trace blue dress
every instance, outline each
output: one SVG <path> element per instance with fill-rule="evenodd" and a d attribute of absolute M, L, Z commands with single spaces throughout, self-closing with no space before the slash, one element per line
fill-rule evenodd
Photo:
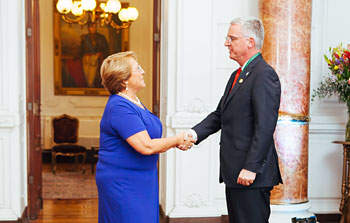
<path fill-rule="evenodd" d="M 99 208 L 98 223 L 159 223 L 159 217 L 158 176 L 157 168 L 158 154 L 150 155 L 143 155 L 137 151 L 127 143 L 126 139 L 131 136 L 141 131 L 146 130 L 152 139 L 161 137 L 162 131 L 162 127 L 159 118 L 146 109 L 145 110 L 137 106 L 128 100 L 118 95 L 111 95 L 107 103 L 100 125 L 100 140 L 99 159 L 96 168 L 96 182 L 98 190 L 99 200 Z"/>

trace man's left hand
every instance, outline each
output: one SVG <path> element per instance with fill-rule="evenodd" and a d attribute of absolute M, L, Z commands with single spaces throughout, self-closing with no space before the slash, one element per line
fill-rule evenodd
<path fill-rule="evenodd" d="M 248 186 L 252 184 L 254 181 L 256 177 L 256 173 L 250 171 L 245 169 L 242 169 L 239 175 L 237 180 L 237 184 L 240 184 L 244 186 Z"/>

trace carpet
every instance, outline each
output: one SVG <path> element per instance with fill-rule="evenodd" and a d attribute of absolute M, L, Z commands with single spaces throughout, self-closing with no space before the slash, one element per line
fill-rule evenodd
<path fill-rule="evenodd" d="M 85 199 L 98 198 L 97 188 L 95 182 L 95 175 L 91 173 L 91 169 L 88 168 L 88 165 L 86 165 L 87 169 L 84 175 L 80 169 L 78 171 L 74 171 L 74 165 L 70 164 L 63 164 L 65 163 L 57 165 L 56 175 L 53 174 L 51 170 L 51 165 L 43 165 L 42 177 L 43 195 L 43 199 Z"/>

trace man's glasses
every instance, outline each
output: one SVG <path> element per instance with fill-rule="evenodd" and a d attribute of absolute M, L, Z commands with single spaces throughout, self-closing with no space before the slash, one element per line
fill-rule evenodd
<path fill-rule="evenodd" d="M 226 42 L 233 42 L 241 38 L 245 38 L 247 36 L 234 37 L 236 36 L 226 36 L 225 39 Z"/>
<path fill-rule="evenodd" d="M 138 64 L 137 70 L 139 71 L 143 71 L 142 67 L 139 65 Z"/>

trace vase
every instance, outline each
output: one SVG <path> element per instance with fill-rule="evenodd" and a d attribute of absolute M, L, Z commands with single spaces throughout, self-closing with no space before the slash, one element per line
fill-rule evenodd
<path fill-rule="evenodd" d="M 345 140 L 346 141 L 350 141 L 350 117 L 348 117 L 347 124 L 346 125 Z"/>

